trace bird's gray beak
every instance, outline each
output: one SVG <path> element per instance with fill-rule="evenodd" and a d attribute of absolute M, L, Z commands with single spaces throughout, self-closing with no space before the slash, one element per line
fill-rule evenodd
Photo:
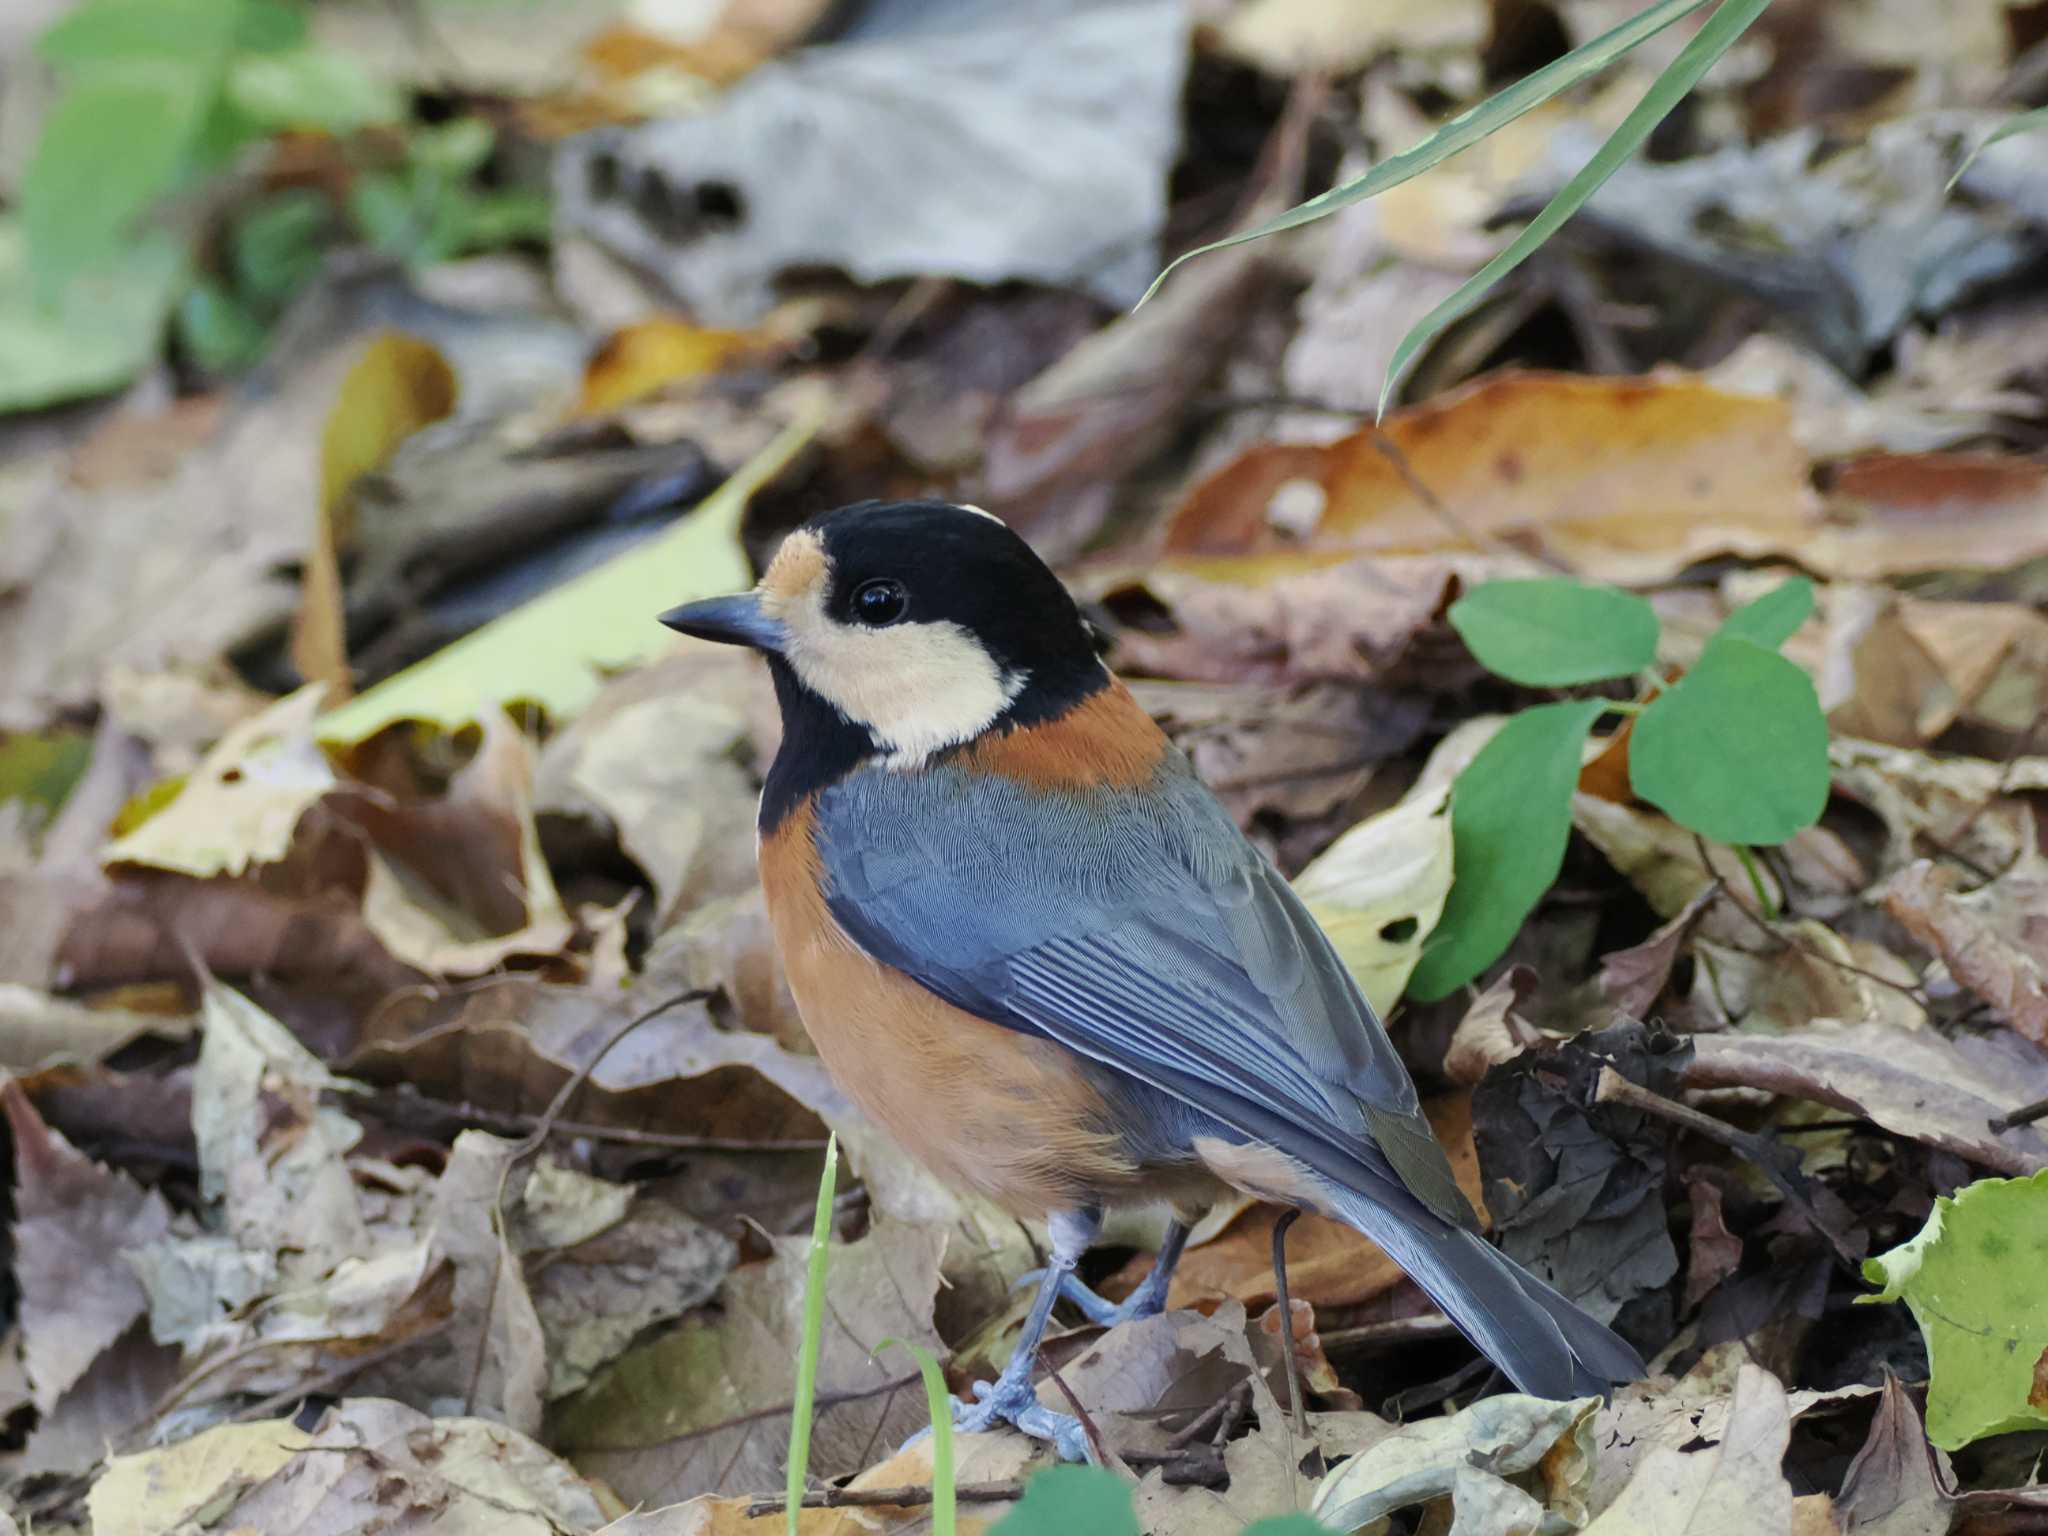
<path fill-rule="evenodd" d="M 660 615 L 660 623 L 683 634 L 715 642 L 749 646 L 766 652 L 780 653 L 788 638 L 782 622 L 765 612 L 757 594 L 752 592 L 697 601 L 670 610 Z"/>

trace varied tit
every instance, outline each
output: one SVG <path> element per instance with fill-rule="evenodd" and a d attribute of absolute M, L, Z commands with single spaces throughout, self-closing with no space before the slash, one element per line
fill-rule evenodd
<path fill-rule="evenodd" d="M 1038 1343 L 1060 1295 L 1102 1323 L 1160 1311 L 1190 1216 L 1228 1186 L 1343 1220 L 1379 1244 L 1523 1391 L 1556 1399 L 1600 1393 L 1645 1371 L 1633 1348 L 1486 1242 L 1385 1030 L 1308 912 L 1102 661 L 1072 597 L 1020 537 L 978 509 L 917 502 L 857 505 L 823 515 L 787 537 L 753 593 L 692 603 L 661 616 L 672 629 L 766 653 L 784 729 L 759 807 L 760 869 L 775 936 L 797 1004 L 827 1068 L 852 1099 L 943 1180 L 1049 1226 L 1052 1257 L 1010 1365 L 955 1421 L 969 1430 L 1008 1420 L 1077 1460 L 1085 1450 L 1079 1423 L 1040 1405 L 1031 1386 Z M 1145 1283 L 1119 1308 L 1097 1299 L 1074 1275 L 1109 1206 L 1165 1201 L 1180 1215 Z"/>

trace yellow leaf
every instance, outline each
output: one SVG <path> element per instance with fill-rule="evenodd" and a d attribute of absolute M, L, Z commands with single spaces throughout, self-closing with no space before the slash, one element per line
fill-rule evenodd
<path fill-rule="evenodd" d="M 602 673 L 648 662 L 671 647 L 674 639 L 656 623 L 658 612 L 691 599 L 747 586 L 751 572 L 738 540 L 739 519 L 752 494 L 779 474 L 824 423 L 824 401 L 818 400 L 688 517 L 658 537 L 507 614 L 362 694 L 318 722 L 319 739 L 342 744 L 358 742 L 397 720 L 423 720 L 456 729 L 492 706 L 531 701 L 560 719 L 575 713 L 596 694 Z"/>
<path fill-rule="evenodd" d="M 703 328 L 673 317 L 657 316 L 615 332 L 588 361 L 577 414 L 598 414 L 650 395 L 669 384 L 715 372 L 737 355 L 758 344 L 760 339 L 750 332 Z"/>
<path fill-rule="evenodd" d="M 320 447 L 320 496 L 304 580 L 303 597 L 292 635 L 292 658 L 303 679 L 328 683 L 330 697 L 339 701 L 352 689 L 346 654 L 340 553 L 350 539 L 348 495 L 358 478 L 383 466 L 406 437 L 454 410 L 457 382 L 447 362 L 431 344 L 397 332 L 386 332 L 372 339 L 343 382 L 325 424 Z"/>

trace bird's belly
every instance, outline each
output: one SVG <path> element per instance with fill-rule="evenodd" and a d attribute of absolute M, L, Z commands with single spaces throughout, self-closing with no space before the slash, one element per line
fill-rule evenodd
<path fill-rule="evenodd" d="M 1153 1181 L 1128 1153 L 1107 1101 L 1071 1054 L 1051 1043 L 966 1014 L 857 948 L 833 919 L 822 898 L 807 806 L 789 816 L 761 846 L 761 869 L 768 910 L 793 996 L 819 1054 L 841 1089 L 907 1151 L 949 1185 L 982 1195 L 1021 1218 L 1085 1204 L 1118 1204 L 1149 1197 Z"/>

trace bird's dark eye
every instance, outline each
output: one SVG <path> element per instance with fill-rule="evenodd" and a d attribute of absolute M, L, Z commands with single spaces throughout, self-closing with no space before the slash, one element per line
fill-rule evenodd
<path fill-rule="evenodd" d="M 879 578 L 865 582 L 853 594 L 852 608 L 855 619 L 867 627 L 882 627 L 895 623 L 903 617 L 908 608 L 908 594 L 900 582 L 890 578 Z"/>

